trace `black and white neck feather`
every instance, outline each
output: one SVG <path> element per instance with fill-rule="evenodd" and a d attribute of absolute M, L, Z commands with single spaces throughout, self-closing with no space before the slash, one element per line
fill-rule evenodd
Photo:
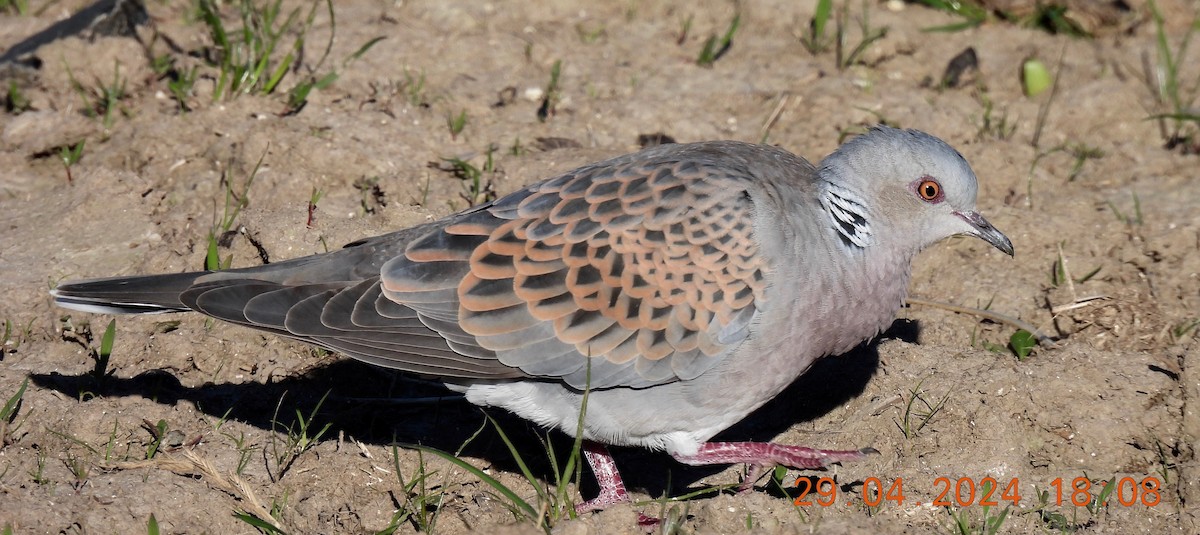
<path fill-rule="evenodd" d="M 826 181 L 822 183 L 820 201 L 830 221 L 830 226 L 842 243 L 848 250 L 859 251 L 875 243 L 871 227 L 866 204 L 862 197 L 852 190 L 835 183 Z"/>

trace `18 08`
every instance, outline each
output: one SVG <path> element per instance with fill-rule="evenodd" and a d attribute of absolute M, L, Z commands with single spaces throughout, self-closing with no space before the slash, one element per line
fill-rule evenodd
<path fill-rule="evenodd" d="M 1120 506 L 1130 507 L 1139 504 L 1152 508 L 1161 502 L 1161 481 L 1151 475 L 1140 480 L 1129 477 L 1095 483 L 1085 477 L 1072 478 L 1068 484 L 1061 478 L 1054 479 L 1049 486 L 1054 489 L 1053 504 L 1061 506 L 1065 500 L 1072 505 L 1083 507 L 1093 503 L 1106 507 L 1113 497 Z M 934 481 L 935 490 L 941 490 L 930 504 L 937 507 L 997 506 L 1006 501 L 1017 507 L 1021 499 L 1019 478 L 1011 478 L 1003 487 L 998 480 L 990 476 L 979 479 L 938 477 Z M 798 478 L 795 485 L 799 492 L 793 503 L 797 506 L 829 506 L 837 503 L 839 488 L 832 478 L 822 477 L 814 481 L 808 478 Z M 877 507 L 888 501 L 902 506 L 906 500 L 903 479 L 899 477 L 886 486 L 879 478 L 869 477 L 863 481 L 859 498 L 868 507 Z M 1044 500 L 1051 501 L 1048 490 Z M 1091 493 L 1099 488 L 1097 496 Z M 816 493 L 815 500 L 809 496 Z"/>

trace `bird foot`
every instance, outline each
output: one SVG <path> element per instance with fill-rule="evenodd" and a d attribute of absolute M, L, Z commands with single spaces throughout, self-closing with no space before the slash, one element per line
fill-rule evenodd
<path fill-rule="evenodd" d="M 754 485 L 768 466 L 760 463 L 748 463 L 743 481 L 738 485 L 736 493 L 742 494 L 752 491 Z"/>
<path fill-rule="evenodd" d="M 613 459 L 605 446 L 589 441 L 585 441 L 582 446 L 583 453 L 591 468 L 600 489 L 599 494 L 593 499 L 577 504 L 575 508 L 577 514 L 581 514 L 604 509 L 614 505 L 631 502 L 629 495 Z M 643 519 L 639 516 L 639 525 Z"/>

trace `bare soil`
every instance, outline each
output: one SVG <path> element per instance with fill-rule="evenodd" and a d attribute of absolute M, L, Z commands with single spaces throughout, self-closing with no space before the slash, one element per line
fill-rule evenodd
<path fill-rule="evenodd" d="M 965 487 L 993 477 L 1002 489 L 1015 479 L 1020 498 L 1004 519 L 1000 533 L 1200 533 L 1200 359 L 1192 323 L 1200 314 L 1200 159 L 1166 145 L 1144 65 L 1156 63 L 1155 32 L 1141 0 L 1118 20 L 1088 20 L 1095 38 L 1077 38 L 994 20 L 977 28 L 942 34 L 921 29 L 961 20 L 914 4 L 868 2 L 869 25 L 889 30 L 854 65 L 839 70 L 833 49 L 813 55 L 799 43 L 815 2 L 462 2 L 336 2 L 336 25 L 318 9 L 301 65 L 313 66 L 333 32 L 333 50 L 318 76 L 336 67 L 339 78 L 290 115 L 284 93 L 307 73 L 291 73 L 276 94 L 213 99 L 216 71 L 201 54 L 213 41 L 188 2 L 148 2 L 152 22 L 165 39 L 111 37 L 62 39 L 38 49 L 41 70 L 14 78 L 30 107 L 0 113 L 0 318 L 11 326 L 0 355 L 0 403 L 31 381 L 0 445 L 0 528 L 17 533 L 138 533 L 153 515 L 165 533 L 251 533 L 255 528 L 234 514 L 273 509 L 278 526 L 291 533 L 363 533 L 384 530 L 422 488 L 442 497 L 435 532 L 536 532 L 540 528 L 513 515 L 492 488 L 459 467 L 393 443 L 419 443 L 453 452 L 483 427 L 461 455 L 534 504 L 537 496 L 481 411 L 461 401 L 418 399 L 445 395 L 433 386 L 280 339 L 192 315 L 119 318 L 107 377 L 95 378 L 93 357 L 108 318 L 55 309 L 46 291 L 63 279 L 201 269 L 210 231 L 223 214 L 228 180 L 238 192 L 262 161 L 222 255 L 242 267 L 314 253 L 464 209 L 473 193 L 446 168 L 453 157 L 483 169 L 491 145 L 495 171 L 482 175 L 482 195 L 503 193 L 578 165 L 638 149 L 638 135 L 664 134 L 681 142 L 725 138 L 773 143 L 817 161 L 845 136 L 878 121 L 934 133 L 960 149 L 980 176 L 979 208 L 1013 240 L 1018 254 L 1012 260 L 974 239 L 951 239 L 918 257 L 911 295 L 1010 314 L 1061 340 L 1019 361 L 1006 346 L 1015 328 L 931 307 L 905 308 L 891 331 L 854 353 L 826 360 L 777 400 L 726 435 L 828 448 L 875 447 L 881 454 L 823 472 L 788 472 L 782 486 L 829 476 L 839 487 L 835 504 L 799 507 L 767 479 L 751 494 L 703 495 L 678 504 L 620 507 L 553 525 L 559 534 L 637 532 L 635 509 L 657 517 L 671 507 L 685 532 L 957 532 L 956 518 L 977 531 L 1011 502 L 985 509 Z M 639 501 L 738 482 L 743 468 L 687 469 L 660 453 L 618 449 L 615 455 Z M 0 15 L 0 46 L 8 47 L 85 4 L 56 1 L 39 15 Z M 535 426 L 493 411 L 539 478 L 554 480 Z M 183 111 L 149 58 L 165 53 L 200 73 Z M 1052 95 L 1024 96 L 1019 75 L 1024 58 L 1037 56 L 1060 78 L 1040 128 L 1039 112 Z M 114 68 L 127 88 L 109 122 L 85 113 L 94 90 L 114 80 Z M 708 36 L 724 33 L 736 10 L 741 22 L 732 45 L 709 69 L 694 62 Z M 288 456 L 287 426 L 309 415 L 325 394 L 307 436 L 329 427 L 305 452 Z M 957 87 L 937 88 L 948 61 L 973 46 L 980 65 Z M 1177 44 L 1197 8 L 1195 2 L 1162 0 L 1169 36 Z M 1084 502 L 1121 477 L 1133 482 L 1096 509 L 1072 505 L 1072 485 L 1091 484 Z M 864 507 L 861 492 L 883 486 L 902 481 L 904 501 Z M 555 62 L 562 62 L 556 106 L 543 122 L 537 112 Z M 86 148 L 68 173 L 59 150 L 83 140 Z M 851 1 L 847 40 L 857 44 L 862 5 Z M 965 505 L 934 506 L 943 489 L 956 486 Z M 379 35 L 386 38 L 354 62 L 342 60 Z M 464 110 L 468 121 L 455 137 L 446 121 Z M 570 446 L 565 436 L 550 435 L 560 460 Z M 1195 81 L 1200 62 L 1188 61 L 1182 80 Z M 415 531 L 417 522 L 401 518 L 397 532 Z M 307 225 L 314 189 L 324 193 Z M 596 492 L 585 470 L 582 493 Z M 227 5 L 226 25 L 241 26 Z"/>

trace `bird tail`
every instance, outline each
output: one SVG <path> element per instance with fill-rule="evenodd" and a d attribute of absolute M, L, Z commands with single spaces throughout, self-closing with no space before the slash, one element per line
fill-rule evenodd
<path fill-rule="evenodd" d="M 67 282 L 56 287 L 51 293 L 57 305 L 69 309 L 93 313 L 110 314 L 152 314 L 189 311 L 189 307 L 181 303 L 180 295 L 193 285 L 196 279 L 210 272 L 192 272 L 187 273 L 118 277 Z"/>

